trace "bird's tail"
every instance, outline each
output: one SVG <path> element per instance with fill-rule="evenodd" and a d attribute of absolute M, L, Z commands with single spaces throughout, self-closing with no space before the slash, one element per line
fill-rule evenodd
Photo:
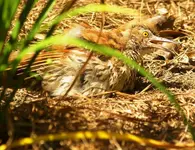
<path fill-rule="evenodd" d="M 30 61 L 31 63 L 33 56 L 34 58 L 35 53 L 29 53 L 25 55 L 26 56 L 22 58 L 16 69 L 13 69 L 11 66 L 5 70 L 6 71 L 0 73 L 0 86 L 13 87 L 18 84 L 19 80 L 22 82 L 27 82 L 31 81 L 32 78 L 36 78 L 37 80 L 37 81 L 42 78 L 41 77 L 40 74 L 37 74 L 38 71 L 42 68 L 42 69 L 50 65 L 50 66 L 55 64 L 52 62 L 54 62 L 58 60 L 62 57 L 63 57 L 64 51 L 67 51 L 68 53 L 68 50 L 63 50 L 57 49 L 59 50 L 55 50 L 49 51 L 43 50 L 36 58 L 32 63 L 30 67 L 29 66 Z M 16 52 L 12 52 L 9 58 L 9 61 L 11 65 L 17 57 L 19 53 L 20 52 L 14 51 Z"/>

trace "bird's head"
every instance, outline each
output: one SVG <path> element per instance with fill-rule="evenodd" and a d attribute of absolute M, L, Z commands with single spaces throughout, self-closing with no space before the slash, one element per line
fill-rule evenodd
<path fill-rule="evenodd" d="M 179 43 L 175 42 L 172 40 L 165 38 L 160 37 L 155 35 L 150 29 L 145 26 L 139 25 L 134 25 L 136 26 L 131 26 L 133 27 L 123 32 L 123 36 L 129 37 L 128 38 L 127 46 L 129 45 L 134 47 L 139 50 L 140 53 L 142 54 L 149 53 L 155 50 L 154 48 L 163 49 L 167 51 L 170 51 L 161 45 L 165 42 L 177 44 Z"/>

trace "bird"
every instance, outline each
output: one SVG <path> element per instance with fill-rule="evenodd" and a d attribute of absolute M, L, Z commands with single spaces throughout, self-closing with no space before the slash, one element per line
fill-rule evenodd
<path fill-rule="evenodd" d="M 53 97 L 60 96 L 64 96 L 74 79 L 78 71 L 82 66 L 85 62 L 88 57 L 90 52 L 84 49 L 78 47 L 68 46 L 55 47 L 53 46 L 50 51 L 44 50 L 40 53 L 31 67 L 31 72 L 36 72 L 41 78 L 41 86 L 43 90 Z M 86 66 L 78 78 L 68 95 L 69 96 L 80 94 L 87 96 L 92 96 L 102 92 L 109 91 L 119 91 L 124 92 L 133 90 L 135 86 L 137 71 L 120 60 L 114 57 L 110 57 L 106 59 L 102 59 L 97 55 L 93 55 L 91 59 Z M 105 45 L 119 50 L 126 56 L 141 65 L 142 63 L 142 56 L 146 53 L 154 52 L 154 48 L 163 48 L 161 42 L 175 43 L 174 41 L 164 38 L 157 36 L 152 32 L 150 28 L 142 24 L 134 24 L 130 27 L 121 29 L 114 29 L 111 31 L 103 31 L 99 39 L 99 44 Z M 66 33 L 72 36 L 81 38 L 87 41 L 93 42 L 95 43 L 98 36 L 99 30 L 89 29 L 83 26 L 78 26 L 70 30 Z M 27 65 L 34 54 L 30 52 L 27 56 L 22 59 L 17 69 L 17 75 L 21 74 Z M 9 61 L 13 60 L 18 55 L 14 52 L 10 57 Z"/>

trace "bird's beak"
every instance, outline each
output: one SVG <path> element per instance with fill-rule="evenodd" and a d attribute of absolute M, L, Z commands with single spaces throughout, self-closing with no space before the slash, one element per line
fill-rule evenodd
<path fill-rule="evenodd" d="M 153 35 L 150 39 L 148 44 L 150 47 L 163 49 L 170 52 L 170 50 L 164 47 L 163 48 L 163 44 L 164 42 L 168 43 L 172 43 L 178 45 L 179 45 L 179 43 L 169 39 L 160 37 Z"/>

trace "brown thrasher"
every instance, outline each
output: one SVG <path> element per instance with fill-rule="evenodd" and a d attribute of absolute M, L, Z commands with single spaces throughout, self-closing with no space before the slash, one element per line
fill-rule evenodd
<path fill-rule="evenodd" d="M 51 96 L 63 96 L 69 88 L 77 73 L 86 60 L 90 52 L 80 49 L 82 48 L 65 48 L 61 46 L 60 47 L 56 46 L 51 48 L 54 50 L 48 51 L 42 51 L 37 58 L 31 67 L 31 71 L 38 73 L 42 78 L 42 86 L 43 90 L 49 92 Z M 113 90 L 122 91 L 133 90 L 134 86 L 135 86 L 136 72 L 134 69 L 125 64 L 120 60 L 114 57 L 103 60 L 97 55 L 94 55 L 86 66 L 73 87 L 69 93 L 69 95 L 73 95 L 77 93 L 83 94 L 89 96 L 105 91 L 109 91 Z M 142 60 L 142 55 L 150 52 L 154 50 L 153 48 L 162 48 L 161 42 L 174 42 L 170 40 L 156 36 L 153 33 L 149 28 L 145 26 L 140 24 L 135 24 L 137 25 L 128 26 L 128 28 L 121 28 L 110 31 L 103 31 L 99 40 L 99 44 L 103 44 L 120 50 L 123 54 L 141 64 Z M 68 34 L 88 40 L 94 42 L 97 40 L 99 31 L 97 30 L 89 29 L 82 26 L 78 26 L 68 31 Z M 30 54 L 23 59 L 18 67 L 18 72 L 20 72 L 25 68 L 33 54 Z M 10 60 L 13 60 L 15 56 L 14 52 L 10 57 Z M 47 59 L 52 59 L 51 63 L 47 63 Z"/>

